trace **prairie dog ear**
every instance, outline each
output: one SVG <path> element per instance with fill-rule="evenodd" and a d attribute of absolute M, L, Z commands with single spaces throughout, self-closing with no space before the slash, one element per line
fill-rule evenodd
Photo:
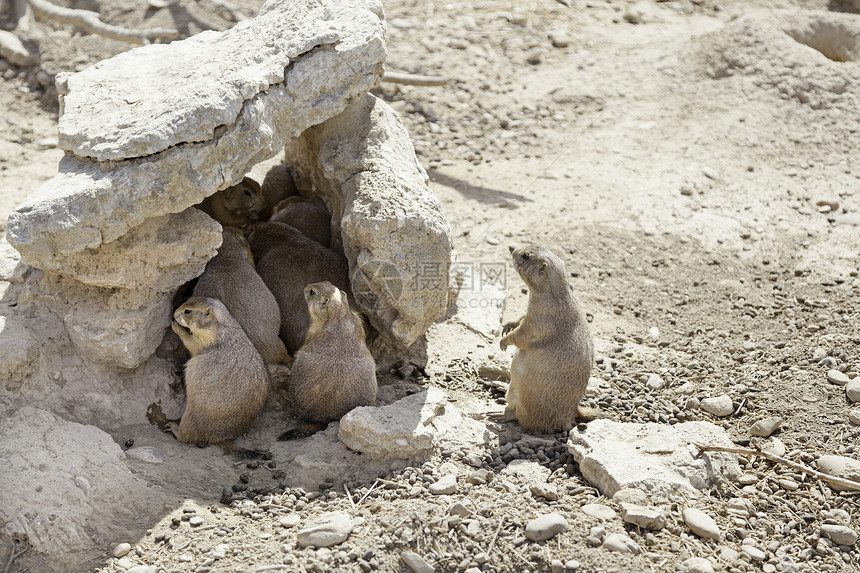
<path fill-rule="evenodd" d="M 546 274 L 546 270 L 548 266 L 548 264 L 547 262 L 543 262 L 540 267 L 539 275 L 544 275 Z"/>
<path fill-rule="evenodd" d="M 248 177 L 244 177 L 241 184 L 250 188 L 254 193 L 258 193 L 261 191 L 261 187 L 259 183 L 253 179 Z"/>

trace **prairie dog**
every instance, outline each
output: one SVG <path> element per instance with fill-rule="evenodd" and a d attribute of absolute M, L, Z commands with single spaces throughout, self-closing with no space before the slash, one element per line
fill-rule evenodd
<path fill-rule="evenodd" d="M 375 404 L 377 390 L 376 365 L 366 345 L 364 329 L 361 319 L 351 308 L 345 293 L 327 281 L 308 285 L 302 290 L 310 317 L 310 325 L 304 343 L 296 354 L 288 384 L 288 394 L 299 415 L 305 422 L 324 424 L 339 419 L 355 407 Z M 288 439 L 289 431 L 280 439 Z"/>
<path fill-rule="evenodd" d="M 315 242 L 290 225 L 278 222 L 262 222 L 245 227 L 245 233 L 257 264 L 257 271 L 277 300 L 281 315 L 281 337 L 290 353 L 294 354 L 303 343 L 310 324 L 310 318 L 303 291 L 306 286 L 315 282 L 328 281 L 344 291 L 348 291 L 348 263 L 342 255 Z"/>
<path fill-rule="evenodd" d="M 293 196 L 278 202 L 274 207 L 269 220 L 286 223 L 296 228 L 309 238 L 327 247 L 331 247 L 331 214 L 323 207 L 315 204 L 301 197 Z"/>
<path fill-rule="evenodd" d="M 186 408 L 178 425 L 172 422 L 167 425 L 181 443 L 219 444 L 233 440 L 246 432 L 266 402 L 270 389 L 270 376 L 265 363 L 241 327 L 221 302 L 212 298 L 192 297 L 174 312 L 172 326 L 191 355 L 185 367 Z"/>
<path fill-rule="evenodd" d="M 234 319 L 238 322 L 268 365 L 285 364 L 291 359 L 279 336 L 281 325 L 281 315 L 276 299 L 255 270 L 253 259 L 248 241 L 239 229 L 228 227 L 223 230 L 222 244 L 216 256 L 208 262 L 193 291 L 193 296 L 215 298 L 221 301 Z"/>
<path fill-rule="evenodd" d="M 261 221 L 269 221 L 272 215 L 274 206 L 281 201 L 297 194 L 295 183 L 290 171 L 286 165 L 282 164 L 273 167 L 268 171 L 263 181 L 261 189 L 265 202 L 265 206 L 260 218 Z"/>
<path fill-rule="evenodd" d="M 260 219 L 260 214 L 265 208 L 266 204 L 259 184 L 246 176 L 240 183 L 221 190 L 206 198 L 197 206 L 225 227 L 234 227 L 241 228 Z"/>
<path fill-rule="evenodd" d="M 518 348 L 511 365 L 511 380 L 506 395 L 505 417 L 509 420 L 516 419 L 525 431 L 539 433 L 551 433 L 570 428 L 575 421 L 578 404 L 585 392 L 593 361 L 593 345 L 587 319 L 567 282 L 567 275 L 563 261 L 546 247 L 528 246 L 512 252 L 513 265 L 530 290 L 526 314 L 519 321 L 505 325 L 500 345 L 503 351 L 511 344 Z"/>

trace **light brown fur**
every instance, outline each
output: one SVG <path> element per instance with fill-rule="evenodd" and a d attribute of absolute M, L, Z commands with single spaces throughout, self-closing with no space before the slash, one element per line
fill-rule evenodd
<path fill-rule="evenodd" d="M 282 222 L 293 226 L 309 238 L 327 247 L 331 247 L 331 214 L 323 207 L 315 204 L 301 197 L 295 196 L 283 200 L 275 205 L 270 221 Z"/>
<path fill-rule="evenodd" d="M 185 367 L 186 409 L 179 424 L 171 423 L 167 425 L 180 442 L 217 444 L 232 440 L 245 433 L 263 407 L 269 395 L 270 377 L 263 359 L 235 320 L 219 300 L 193 296 L 175 311 L 172 328 L 179 336 L 191 355 Z"/>
<path fill-rule="evenodd" d="M 266 202 L 258 183 L 252 179 L 245 177 L 239 184 L 220 190 L 207 198 L 197 206 L 225 227 L 235 227 L 240 228 L 259 220 L 261 213 L 265 210 Z"/>
<path fill-rule="evenodd" d="M 518 348 L 511 365 L 511 381 L 506 395 L 507 407 L 505 413 L 507 419 L 516 419 L 525 431 L 537 433 L 551 433 L 570 428 L 575 421 L 578 404 L 585 392 L 593 361 L 593 345 L 586 317 L 567 282 L 567 275 L 563 261 L 548 249 L 538 246 L 531 246 L 512 251 L 513 263 L 520 276 L 529 288 L 529 300 L 526 314 L 518 322 L 506 324 L 500 345 L 503 351 L 511 344 Z"/>
<path fill-rule="evenodd" d="M 288 166 L 281 164 L 273 167 L 268 171 L 264 179 L 261 187 L 266 206 L 261 214 L 260 221 L 269 221 L 274 211 L 274 206 L 281 201 L 297 194 L 295 183 Z"/>
<path fill-rule="evenodd" d="M 256 272 L 249 244 L 243 233 L 238 229 L 228 227 L 224 229 L 222 243 L 217 255 L 208 262 L 205 270 L 198 280 L 192 296 L 216 298 L 221 301 L 233 317 L 241 326 L 268 365 L 285 364 L 291 359 L 280 337 L 281 315 L 277 300 Z"/>
<path fill-rule="evenodd" d="M 342 255 L 315 242 L 290 225 L 278 222 L 263 222 L 250 225 L 245 229 L 257 266 L 257 271 L 277 300 L 281 314 L 281 337 L 290 353 L 295 353 L 304 341 L 310 324 L 310 319 L 303 293 L 304 287 L 315 282 L 328 281 L 344 291 L 348 291 L 348 263 Z"/>
<path fill-rule="evenodd" d="M 355 407 L 375 404 L 377 389 L 375 363 L 365 343 L 365 334 L 360 317 L 350 307 L 345 293 L 328 282 L 309 284 L 303 291 L 311 321 L 305 342 L 296 354 L 288 385 L 288 393 L 294 406 L 303 420 L 310 422 L 325 423 L 339 419 Z"/>

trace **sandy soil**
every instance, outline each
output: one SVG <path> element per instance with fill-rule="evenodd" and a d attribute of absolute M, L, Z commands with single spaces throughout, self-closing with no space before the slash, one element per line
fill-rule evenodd
<path fill-rule="evenodd" d="M 821 44 L 808 45 L 765 24 L 812 11 L 812 15 L 841 14 L 844 5 L 823 0 L 626 2 L 618 0 L 579 0 L 571 9 L 553 1 L 451 3 L 393 0 L 384 2 L 390 29 L 389 69 L 448 77 L 446 87 L 380 86 L 376 91 L 402 115 L 453 231 L 458 264 L 479 274 L 509 260 L 509 247 L 538 242 L 553 249 L 566 261 L 573 287 L 591 315 L 598 353 L 594 376 L 606 382 L 607 392 L 586 402 L 624 421 L 710 420 L 725 427 L 739 443 L 749 443 L 749 425 L 771 414 L 784 418 L 778 435 L 793 459 L 807 463 L 826 453 L 854 457 L 860 429 L 850 424 L 844 388 L 828 383 L 826 371 L 834 367 L 855 378 L 860 370 L 860 259 L 859 88 L 833 79 L 856 77 L 857 62 L 836 62 Z M 159 563 L 167 571 L 227 571 L 285 564 L 284 570 L 406 570 L 398 558 L 402 550 L 416 551 L 441 570 L 542 571 L 577 560 L 580 571 L 673 571 L 687 556 L 709 557 L 719 571 L 791 570 L 782 556 L 811 571 L 857 571 L 860 555 L 853 549 L 818 548 L 819 513 L 839 507 L 857 519 L 857 501 L 764 461 L 744 460 L 756 477 L 758 514 L 741 526 L 725 513 L 724 501 L 740 491 L 730 484 L 712 494 L 712 506 L 725 535 L 720 543 L 694 538 L 676 517 L 660 532 L 625 528 L 645 551 L 636 557 L 589 546 L 587 535 L 598 522 L 575 509 L 597 498 L 564 451 L 562 434 L 554 445 L 518 446 L 521 455 L 543 461 L 566 494 L 557 502 L 511 492 L 498 484 L 476 485 L 458 495 L 475 503 L 474 515 L 452 525 L 446 503 L 425 492 L 444 458 L 416 467 L 393 467 L 386 475 L 348 483 L 349 495 L 337 480 L 322 484 L 319 498 L 295 489 L 228 507 L 218 504 L 218 486 L 181 478 L 189 503 L 169 514 L 159 509 L 128 528 L 139 536 L 103 541 L 104 550 L 75 570 L 120 571 L 107 552 L 119 541 L 139 544 L 134 563 Z M 14 205 L 57 170 L 56 110 L 32 73 L 7 69 L 0 90 L 0 220 Z M 388 384 L 437 385 L 450 391 L 458 406 L 478 416 L 500 396 L 480 381 L 475 368 L 502 355 L 495 340 L 463 328 L 455 315 L 428 332 L 429 378 Z M 147 9 L 144 2 L 121 1 L 101 4 L 105 21 L 139 27 L 175 25 L 187 34 L 230 26 L 211 5 L 184 0 L 173 10 Z M 38 23 L 46 72 L 72 71 L 128 47 Z M 281 519 L 296 511 L 305 519 L 337 507 L 362 520 L 347 543 L 332 550 L 300 549 Z M 553 510 L 568 516 L 570 530 L 545 544 L 523 543 L 522 528 L 533 516 Z M 486 467 L 497 473 L 512 456 L 508 443 L 523 443 L 516 427 L 502 426 Z M 522 283 L 506 266 L 504 321 L 518 317 L 526 305 Z M 721 549 L 739 549 L 745 536 L 767 551 L 766 561 L 725 563 Z M 722 420 L 696 408 L 696 400 L 728 392 L 738 410 Z M 181 517 L 188 508 L 207 518 L 207 528 L 193 529 Z M 22 556 L 10 571 L 41 571 L 39 560 Z M 645 389 L 648 373 L 659 373 L 668 384 L 661 390 Z M 263 470 L 235 468 L 233 480 L 250 471 L 252 486 Z M 783 477 L 803 483 L 797 492 L 780 489 Z M 230 546 L 225 557 L 210 557 L 221 542 Z M 249 17 L 260 2 L 240 2 Z M 148 425 L 129 430 L 140 440 Z M 692 395 L 676 391 L 691 382 Z M 608 530 L 626 530 L 618 519 Z"/>

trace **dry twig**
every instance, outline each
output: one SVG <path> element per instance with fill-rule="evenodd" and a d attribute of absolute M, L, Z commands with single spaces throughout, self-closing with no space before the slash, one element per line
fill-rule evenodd
<path fill-rule="evenodd" d="M 387 71 L 383 74 L 382 81 L 399 84 L 421 86 L 439 86 L 444 85 L 448 82 L 445 78 L 434 76 L 418 75 L 399 72 Z"/>
<path fill-rule="evenodd" d="M 6 564 L 3 570 L 3 573 L 8 573 L 11 566 L 15 559 L 22 555 L 29 550 L 29 547 L 25 547 L 22 551 L 16 552 L 17 544 L 18 546 L 17 540 L 12 546 L 10 550 L 10 554 Z"/>
<path fill-rule="evenodd" d="M 802 472 L 814 478 L 826 481 L 832 485 L 838 485 L 846 488 L 860 491 L 860 482 L 834 476 L 817 471 L 800 464 L 761 449 L 756 444 L 754 448 L 741 448 L 714 446 L 708 446 L 694 442 L 693 443 L 699 450 L 699 454 L 708 451 L 724 452 L 737 454 L 763 457 L 776 463 L 782 464 Z"/>
<path fill-rule="evenodd" d="M 178 31 L 174 29 L 154 28 L 146 30 L 142 29 L 129 29 L 105 23 L 100 20 L 100 15 L 96 12 L 87 10 L 66 8 L 57 6 L 45 0 L 27 0 L 32 8 L 36 17 L 48 19 L 64 24 L 82 27 L 89 32 L 120 41 L 146 45 L 157 39 L 173 39 L 179 36 Z"/>

